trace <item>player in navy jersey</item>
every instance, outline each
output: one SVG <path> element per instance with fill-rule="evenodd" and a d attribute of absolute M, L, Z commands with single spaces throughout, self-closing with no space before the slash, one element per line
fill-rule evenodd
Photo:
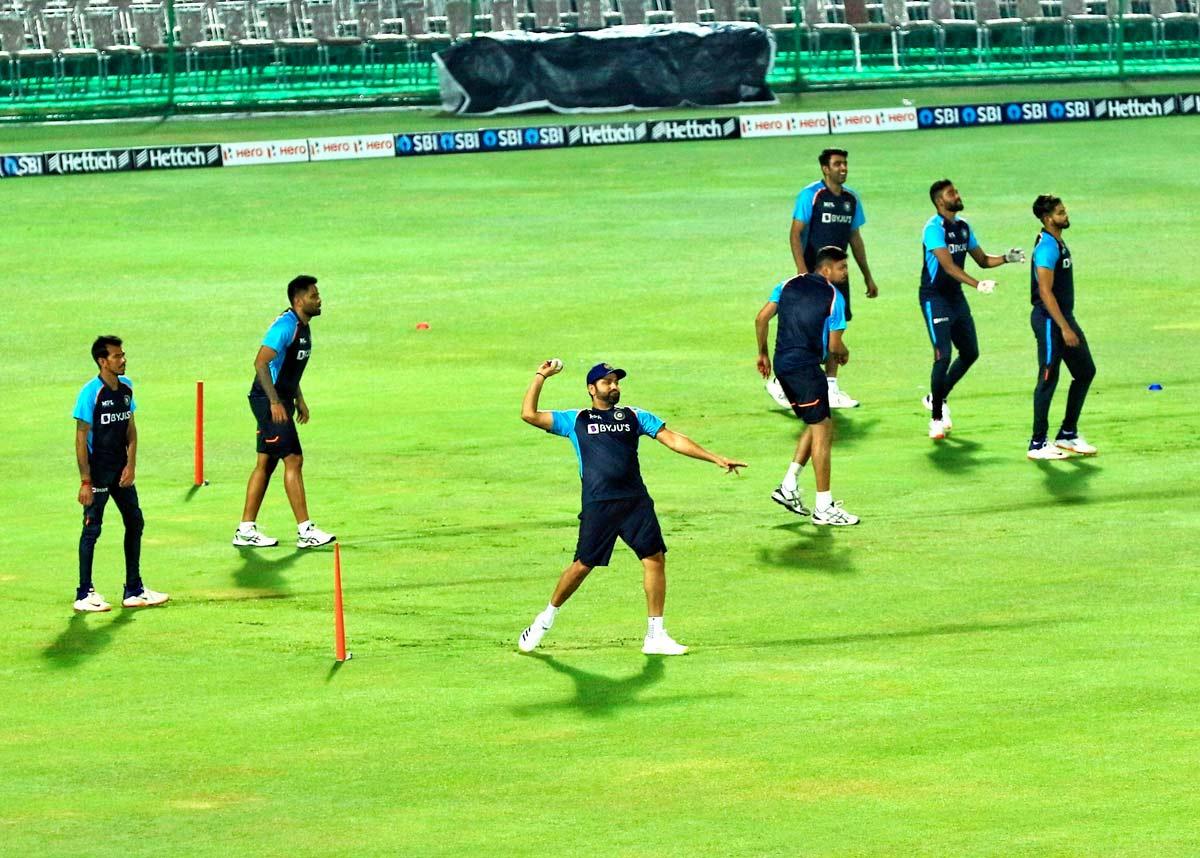
<path fill-rule="evenodd" d="M 924 322 L 934 350 L 930 393 L 923 400 L 924 407 L 931 412 L 928 435 L 932 439 L 942 439 L 952 428 L 950 413 L 945 400 L 980 354 L 971 310 L 962 290 L 963 283 L 985 294 L 992 294 L 997 284 L 993 279 L 978 280 L 963 270 L 968 254 L 981 268 L 988 269 L 1005 264 L 1025 261 L 1024 251 L 1014 247 L 1003 255 L 989 255 L 983 250 L 968 223 L 957 216 L 964 207 L 960 194 L 948 178 L 932 183 L 930 197 L 937 213 L 926 222 L 923 234 L 923 262 L 920 281 L 919 302 Z M 951 346 L 959 353 L 951 364 Z"/>
<path fill-rule="evenodd" d="M 265 547 L 277 545 L 279 541 L 257 530 L 256 519 L 272 475 L 279 462 L 283 461 L 285 490 L 297 522 L 297 547 L 303 549 L 328 544 L 337 538 L 317 528 L 309 517 L 302 471 L 303 453 L 295 425 L 309 422 L 310 413 L 299 384 L 312 351 L 311 319 L 321 314 L 321 301 L 316 278 L 301 274 L 289 283 L 287 292 L 290 305 L 268 329 L 255 359 L 255 378 L 249 393 L 249 405 L 257 421 L 256 464 L 248 482 L 243 516 L 231 544 L 240 547 Z"/>
<path fill-rule="evenodd" d="M 814 258 L 814 271 L 788 280 L 780 287 L 777 302 L 778 318 L 774 366 L 767 352 L 768 318 L 761 312 L 755 321 L 758 350 L 757 366 L 762 377 L 767 378 L 774 372 L 794 412 L 806 425 L 783 481 L 770 497 L 797 515 L 809 516 L 811 512 L 804 506 L 798 484 L 798 474 L 811 457 L 813 462 L 817 494 L 812 518 L 813 524 L 842 526 L 858 524 L 859 518 L 842 509 L 840 502 L 833 501 L 830 484 L 832 435 L 829 398 L 830 390 L 821 369 L 822 363 L 847 362 L 850 354 L 842 339 L 846 324 L 844 298 L 836 286 L 847 277 L 847 255 L 839 248 L 832 246 L 820 249 Z"/>
<path fill-rule="evenodd" d="M 671 638 L 663 626 L 663 612 L 666 588 L 665 563 L 666 547 L 653 504 L 641 476 L 638 455 L 638 439 L 645 434 L 680 454 L 714 463 L 731 474 L 746 464 L 711 453 L 685 436 L 666 428 L 662 420 L 649 412 L 620 404 L 620 381 L 627 373 L 603 362 L 592 367 L 586 378 L 591 405 L 583 410 L 538 411 L 538 400 L 546 379 L 560 372 L 563 364 L 556 359 L 541 363 L 524 397 L 521 416 L 526 423 L 570 440 L 578 457 L 582 491 L 582 505 L 577 545 L 573 561 L 562 573 L 548 605 L 519 636 L 518 645 L 524 653 L 534 650 L 551 627 L 560 608 L 595 566 L 607 566 L 618 536 L 634 551 L 643 564 L 649 624 L 642 651 L 650 655 L 681 655 L 688 649 Z"/>
<path fill-rule="evenodd" d="M 848 174 L 848 153 L 844 149 L 827 148 L 817 157 L 823 178 L 805 187 L 798 196 L 794 209 L 789 241 L 797 273 L 802 274 L 814 271 L 816 254 L 821 247 L 832 246 L 844 251 L 850 249 L 864 277 L 867 298 L 877 297 L 878 289 L 870 271 L 860 230 L 866 223 L 865 213 L 857 193 L 844 185 Z M 827 382 L 830 388 L 830 406 L 834 408 L 856 407 L 859 403 L 838 388 L 838 361 L 831 361 L 825 365 Z M 848 278 L 843 284 L 835 284 L 844 297 L 846 322 L 852 319 Z M 768 392 L 775 396 L 769 385 Z"/>
<path fill-rule="evenodd" d="M 76 423 L 75 451 L 81 480 L 77 501 L 83 506 L 83 527 L 79 545 L 79 579 L 74 607 L 77 612 L 105 612 L 111 607 L 93 587 L 93 562 L 95 545 L 101 533 L 105 508 L 110 496 L 121 515 L 125 529 L 124 546 L 126 568 L 123 607 L 134 608 L 158 606 L 168 601 L 168 596 L 145 587 L 140 576 L 140 552 L 144 521 L 134 483 L 138 440 L 134 413 L 136 409 L 132 381 L 124 375 L 126 360 L 122 340 L 114 336 L 100 336 L 92 344 L 91 355 L 99 370 L 99 375 L 84 385 L 77 398 L 73 413 Z"/>
<path fill-rule="evenodd" d="M 1039 195 L 1033 203 L 1033 215 L 1043 223 L 1033 251 L 1031 267 L 1031 322 L 1038 349 L 1038 378 L 1034 393 L 1034 414 L 1032 435 L 1027 454 L 1031 460 L 1064 458 L 1070 453 L 1093 456 L 1098 451 L 1078 433 L 1078 422 L 1089 387 L 1095 375 L 1095 366 L 1084 334 L 1074 317 L 1073 263 L 1070 251 L 1061 235 L 1070 226 L 1069 215 L 1061 199 L 1052 195 Z M 1064 418 L 1053 446 L 1047 443 L 1049 410 L 1063 362 L 1072 375 Z"/>

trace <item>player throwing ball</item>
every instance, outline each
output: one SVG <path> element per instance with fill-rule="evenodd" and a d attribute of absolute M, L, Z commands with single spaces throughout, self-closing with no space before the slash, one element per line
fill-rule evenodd
<path fill-rule="evenodd" d="M 590 369 L 585 380 L 592 403 L 584 410 L 538 411 L 539 396 L 546 380 L 562 371 L 562 362 L 556 358 L 541 363 L 523 399 L 521 417 L 526 423 L 571 440 L 578 458 L 582 488 L 582 506 L 575 558 L 563 572 L 547 606 L 519 636 L 518 648 L 525 653 L 535 649 L 552 626 L 561 607 L 596 566 L 607 566 L 618 536 L 634 551 L 642 563 L 649 622 L 642 652 L 649 655 L 682 655 L 689 649 L 671 638 L 664 627 L 663 616 L 666 589 L 665 562 L 666 547 L 654 507 L 639 471 L 638 440 L 645 434 L 676 452 L 713 463 L 729 473 L 747 465 L 710 452 L 683 435 L 666 428 L 664 421 L 647 411 L 620 405 L 620 382 L 628 373 L 603 362 Z"/>

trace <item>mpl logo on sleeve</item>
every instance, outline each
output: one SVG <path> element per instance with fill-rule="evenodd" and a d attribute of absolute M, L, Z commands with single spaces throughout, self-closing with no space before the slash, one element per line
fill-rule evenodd
<path fill-rule="evenodd" d="M 241 166 L 265 164 L 305 162 L 309 161 L 309 141 L 305 139 L 245 142 L 224 144 L 222 149 L 223 166 Z"/>
<path fill-rule="evenodd" d="M 812 112 L 808 113 L 774 114 L 753 114 L 740 117 L 740 137 L 745 138 L 812 135 L 819 134 L 828 134 L 830 130 L 829 114 L 825 112 Z"/>
<path fill-rule="evenodd" d="M 684 121 L 664 120 L 650 123 L 650 137 L 653 142 L 676 142 L 721 139 L 733 139 L 739 136 L 739 123 L 736 117 Z"/>
<path fill-rule="evenodd" d="M 386 157 L 394 157 L 396 153 L 394 136 L 390 134 L 376 134 L 339 137 L 313 138 L 308 141 L 308 151 L 310 160 L 315 161 Z"/>
<path fill-rule="evenodd" d="M 914 130 L 919 128 L 916 107 L 901 107 L 899 108 L 864 109 L 833 111 L 829 114 L 831 133 L 849 133 L 906 130 Z"/>
<path fill-rule="evenodd" d="M 644 122 L 638 123 L 604 123 L 579 125 L 570 127 L 567 132 L 567 146 L 613 145 L 646 142 L 649 136 L 648 124 Z"/>
<path fill-rule="evenodd" d="M 0 155 L 0 178 L 14 178 L 44 174 L 44 162 L 41 154 L 27 153 Z"/>
<path fill-rule="evenodd" d="M 214 144 L 157 147 L 149 147 L 132 150 L 134 169 L 140 170 L 221 167 L 221 146 Z"/>
<path fill-rule="evenodd" d="M 113 172 L 131 170 L 133 166 L 132 152 L 127 149 L 98 149 L 50 153 L 45 156 L 45 172 L 58 175 Z"/>

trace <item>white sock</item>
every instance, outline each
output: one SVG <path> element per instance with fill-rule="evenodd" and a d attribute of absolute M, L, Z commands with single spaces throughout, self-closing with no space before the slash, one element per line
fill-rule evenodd
<path fill-rule="evenodd" d="M 309 528 L 313 527 L 313 523 L 311 519 L 298 523 L 297 528 L 299 533 L 303 533 Z"/>
<path fill-rule="evenodd" d="M 833 391 L 838 390 L 838 381 L 836 377 L 827 377 L 827 383 L 830 390 Z"/>
<path fill-rule="evenodd" d="M 782 482 L 782 487 L 787 493 L 795 494 L 798 488 L 797 479 L 803 466 L 797 462 L 792 462 L 789 467 Z"/>
<path fill-rule="evenodd" d="M 823 492 L 819 491 L 816 494 L 816 508 L 822 510 L 833 506 L 832 491 L 827 491 Z"/>
<path fill-rule="evenodd" d="M 241 532 L 248 533 L 254 531 L 256 523 L 255 521 L 244 521 L 239 524 L 238 530 Z"/>
<path fill-rule="evenodd" d="M 657 617 L 648 617 L 648 624 L 647 637 L 657 637 L 663 635 L 663 617 L 659 616 Z"/>
<path fill-rule="evenodd" d="M 557 614 L 559 608 L 549 603 L 545 610 L 539 615 L 539 619 L 542 625 L 548 629 L 552 626 Z"/>

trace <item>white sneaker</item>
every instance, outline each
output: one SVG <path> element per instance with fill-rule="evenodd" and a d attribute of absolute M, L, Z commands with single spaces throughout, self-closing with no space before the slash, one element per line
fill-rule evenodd
<path fill-rule="evenodd" d="M 797 515 L 808 516 L 812 513 L 803 503 L 801 494 L 798 491 L 793 493 L 788 491 L 781 485 L 774 490 L 771 495 L 771 499 Z"/>
<path fill-rule="evenodd" d="M 949 431 L 952 427 L 952 423 L 950 411 L 947 400 L 943 400 L 943 413 L 942 422 L 944 431 Z M 922 404 L 926 411 L 932 411 L 932 394 L 926 394 L 922 400 Z"/>
<path fill-rule="evenodd" d="M 143 588 L 142 592 L 138 595 L 128 596 L 123 599 L 122 606 L 126 608 L 133 608 L 152 607 L 161 605 L 169 601 L 169 595 L 157 592 L 147 588 Z"/>
<path fill-rule="evenodd" d="M 518 641 L 518 648 L 523 652 L 530 652 L 538 646 L 545 635 L 550 629 L 553 624 L 553 618 L 546 624 L 544 612 L 535 617 L 532 623 L 520 635 Z"/>
<path fill-rule="evenodd" d="M 653 636 L 645 636 L 642 654 L 671 656 L 687 654 L 688 646 L 680 644 L 674 640 L 663 630 L 660 634 Z"/>
<path fill-rule="evenodd" d="M 236 547 L 269 547 L 278 545 L 278 540 L 262 533 L 256 529 L 245 531 L 239 528 L 235 533 L 231 544 Z"/>
<path fill-rule="evenodd" d="M 1031 446 L 1027 453 L 1027 458 L 1034 460 L 1056 460 L 1069 458 L 1069 454 L 1063 450 L 1044 442 L 1038 446 Z"/>
<path fill-rule="evenodd" d="M 331 543 L 336 541 L 336 536 L 321 530 L 314 525 L 310 525 L 306 530 L 298 534 L 297 543 L 297 548 L 301 549 L 317 547 Z"/>
<path fill-rule="evenodd" d="M 765 390 L 778 405 L 784 408 L 791 409 L 791 404 L 781 385 L 776 377 L 772 376 L 772 378 L 765 383 Z"/>
<path fill-rule="evenodd" d="M 946 428 L 943 420 L 931 419 L 929 422 L 929 438 L 936 440 L 944 439 L 946 435 Z"/>
<path fill-rule="evenodd" d="M 80 613 L 95 612 L 106 612 L 111 610 L 110 604 L 106 602 L 102 596 L 92 588 L 84 598 L 76 600 L 73 606 L 75 611 Z"/>
<path fill-rule="evenodd" d="M 852 398 L 849 395 L 837 388 L 831 388 L 829 391 L 829 400 L 830 408 L 854 408 L 859 406 L 859 401 Z"/>
<path fill-rule="evenodd" d="M 812 514 L 812 522 L 816 525 L 849 526 L 859 524 L 860 518 L 849 513 L 843 509 L 840 501 L 836 501 L 833 505 L 824 509 L 815 509 Z"/>
<path fill-rule="evenodd" d="M 1080 434 L 1073 438 L 1060 438 L 1055 440 L 1054 446 L 1062 450 L 1081 455 L 1089 456 L 1096 455 L 1098 451 L 1096 447 L 1088 443 Z"/>

